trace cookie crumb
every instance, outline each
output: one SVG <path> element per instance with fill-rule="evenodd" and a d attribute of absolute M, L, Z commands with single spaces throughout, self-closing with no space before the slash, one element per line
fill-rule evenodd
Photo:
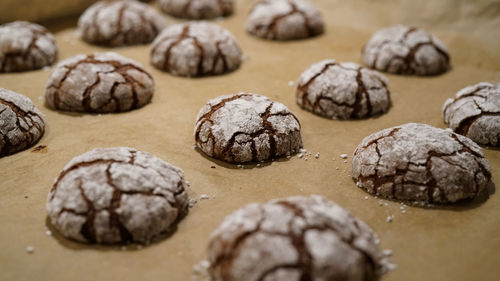
<path fill-rule="evenodd" d="M 288 86 L 293 87 L 295 84 L 295 82 L 291 80 L 291 81 L 288 82 Z"/>
<path fill-rule="evenodd" d="M 200 196 L 200 200 L 207 200 L 211 198 L 206 194 L 203 194 L 201 195 Z"/>
<path fill-rule="evenodd" d="M 348 161 L 346 160 L 342 161 L 345 163 L 348 163 Z"/>
<path fill-rule="evenodd" d="M 348 158 L 348 154 L 342 154 L 339 156 L 343 159 L 347 159 Z"/>
<path fill-rule="evenodd" d="M 364 198 L 365 200 L 369 200 L 369 196 L 365 196 Z"/>
<path fill-rule="evenodd" d="M 320 155 L 320 154 L 321 153 L 317 152 L 314 157 L 317 159 L 319 159 Z"/>
<path fill-rule="evenodd" d="M 32 152 L 39 153 L 47 153 L 48 151 L 48 149 L 46 145 L 40 145 L 36 146 L 33 150 L 32 148 Z"/>
<path fill-rule="evenodd" d="M 388 217 L 387 215 L 386 222 L 391 223 L 393 221 L 394 217 L 395 216 L 390 215 Z"/>
<path fill-rule="evenodd" d="M 299 159 L 303 158 L 304 155 L 301 153 L 299 153 L 298 156 Z"/>
<path fill-rule="evenodd" d="M 188 206 L 191 208 L 195 206 L 197 202 L 197 200 L 193 198 L 190 198 L 188 202 Z"/>
<path fill-rule="evenodd" d="M 48 229 L 46 229 L 45 234 L 48 236 L 52 236 L 52 231 Z"/>
<path fill-rule="evenodd" d="M 389 249 L 384 249 L 386 250 L 382 250 L 381 254 L 386 257 L 388 257 L 392 256 L 393 252 L 393 251 Z"/>
<path fill-rule="evenodd" d="M 256 164 L 256 167 L 261 167 L 261 166 L 260 162 L 259 164 Z"/>
<path fill-rule="evenodd" d="M 216 169 L 216 166 L 211 166 L 212 169 Z"/>
<path fill-rule="evenodd" d="M 30 254 L 34 253 L 35 249 L 33 246 L 27 246 L 26 248 L 26 252 Z"/>
<path fill-rule="evenodd" d="M 339 167 L 334 168 L 337 170 L 339 170 Z"/>

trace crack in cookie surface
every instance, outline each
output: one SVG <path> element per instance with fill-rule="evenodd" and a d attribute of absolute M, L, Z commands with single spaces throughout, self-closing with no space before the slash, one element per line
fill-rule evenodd
<path fill-rule="evenodd" d="M 241 62 L 241 51 L 234 37 L 226 30 L 214 24 L 206 22 L 189 22 L 191 23 L 173 25 L 163 31 L 153 43 L 151 53 L 151 61 L 153 65 L 159 69 L 169 72 L 176 75 L 191 77 L 213 75 L 217 75 L 232 71 L 238 68 Z"/>
<path fill-rule="evenodd" d="M 363 47 L 362 54 L 365 64 L 372 68 L 391 73 L 413 75 L 436 75 L 447 71 L 450 67 L 450 58 L 446 47 L 433 35 L 419 28 L 398 25 L 381 30 L 374 34 L 367 44 Z"/>
<path fill-rule="evenodd" d="M 124 243 L 133 242 L 148 243 L 166 231 L 180 218 L 187 212 L 187 192 L 182 170 L 168 164 L 149 154 L 128 148 L 114 148 L 93 150 L 74 159 L 67 165 L 56 180 L 49 193 L 47 204 L 47 211 L 53 225 L 66 237 L 84 242 L 95 243 Z M 72 217 L 65 216 L 68 212 Z"/>
<path fill-rule="evenodd" d="M 325 60 L 313 65 L 303 73 L 299 79 L 298 85 L 296 93 L 297 98 L 297 102 L 302 108 L 322 116 L 335 119 L 343 119 L 362 118 L 386 112 L 391 106 L 390 92 L 387 86 L 387 79 L 377 72 L 362 67 L 353 63 L 338 63 L 332 60 Z"/>
<path fill-rule="evenodd" d="M 79 56 L 65 60 L 58 65 L 52 73 L 47 84 L 45 97 L 49 107 L 58 110 L 102 113 L 127 111 L 139 108 L 150 102 L 154 91 L 154 82 L 151 75 L 137 63 L 114 53 L 100 53 L 86 56 Z"/>
<path fill-rule="evenodd" d="M 296 272 L 295 278 L 288 280 L 336 280 L 335 276 L 343 276 L 344 280 L 357 280 L 358 276 L 363 276 L 363 280 L 377 280 L 382 271 L 376 244 L 376 235 L 362 222 L 353 217 L 343 209 L 319 196 L 310 197 L 294 197 L 273 200 L 263 204 L 250 204 L 228 216 L 209 238 L 208 253 L 210 264 L 209 271 L 214 279 L 223 281 L 236 280 L 260 281 L 264 280 L 276 272 L 283 270 Z M 334 256 L 350 257 L 348 263 L 336 263 Z M 323 248 L 320 255 L 318 245 Z M 260 257 L 258 261 L 254 257 Z M 323 270 L 332 266 L 329 270 Z"/>
<path fill-rule="evenodd" d="M 323 20 L 319 11 L 311 4 L 305 1 L 297 0 L 278 0 L 274 1 L 264 0 L 255 4 L 250 13 L 247 25 L 248 32 L 256 36 L 272 40 L 290 40 L 311 37 L 323 33 Z"/>
<path fill-rule="evenodd" d="M 15 72 L 39 69 L 45 66 L 50 65 L 56 61 L 58 50 L 53 35 L 46 29 L 39 25 L 27 22 L 17 21 L 0 26 L 0 72 Z M 29 44 L 23 44 L 24 40 L 29 39 Z"/>
<path fill-rule="evenodd" d="M 220 97 L 209 101 L 201 110 L 196 122 L 194 135 L 198 147 L 208 155 L 217 159 L 232 163 L 251 162 L 258 162 L 292 154 L 302 147 L 300 131 L 300 124 L 296 117 L 282 104 L 272 101 L 265 97 L 248 93 L 241 93 L 234 95 Z"/>
<path fill-rule="evenodd" d="M 427 125 L 410 123 L 405 125 L 381 131 L 365 138 L 355 151 L 352 164 L 353 178 L 358 186 L 378 196 L 394 199 L 416 201 L 445 204 L 473 198 L 486 189 L 491 182 L 491 174 L 488 162 L 477 145 L 468 139 L 456 134 L 432 127 Z"/>
<path fill-rule="evenodd" d="M 81 16 L 78 23 L 78 28 L 83 40 L 93 44 L 109 46 L 117 46 L 143 44 L 150 43 L 155 38 L 165 25 L 164 20 L 159 13 L 147 5 L 134 1 L 100 1 L 88 8 Z"/>
<path fill-rule="evenodd" d="M 233 12 L 233 0 L 164 0 L 159 0 L 160 7 L 164 13 L 180 18 L 195 19 L 193 20 L 210 19 L 220 17 L 225 17 L 231 15 Z"/>
<path fill-rule="evenodd" d="M 0 131 L 1 135 L 0 144 L 0 157 L 12 154 L 25 149 L 37 143 L 44 133 L 45 127 L 45 119 L 43 115 L 28 98 L 14 92 L 0 88 L 0 116 L 2 121 L 0 124 Z"/>
<path fill-rule="evenodd" d="M 468 137 L 480 144 L 496 146 L 500 145 L 500 107 L 497 105 L 500 104 L 500 85 L 495 85 L 483 82 L 472 86 L 467 87 L 459 91 L 454 99 L 448 99 L 444 104 L 442 110 L 445 123 L 457 133 Z"/>

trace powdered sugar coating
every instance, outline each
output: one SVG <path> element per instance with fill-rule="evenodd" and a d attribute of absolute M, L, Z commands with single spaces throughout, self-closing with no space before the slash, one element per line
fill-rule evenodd
<path fill-rule="evenodd" d="M 54 37 L 46 28 L 37 24 L 21 21 L 18 21 L 0 25 L 0 72 L 15 72 L 39 69 L 45 66 L 50 65 L 56 61 L 58 50 Z"/>
<path fill-rule="evenodd" d="M 445 45 L 433 35 L 422 29 L 400 25 L 396 25 L 376 32 L 364 47 L 362 53 L 362 58 L 364 63 L 371 68 L 387 72 L 399 74 L 420 75 L 436 75 L 446 72 L 450 67 L 450 61 L 448 51 Z"/>
<path fill-rule="evenodd" d="M 352 159 L 352 176 L 358 186 L 375 195 L 393 199 L 419 201 L 433 203 L 453 203 L 460 200 L 474 198 L 491 184 L 491 175 L 489 162 L 485 159 L 481 148 L 470 139 L 461 135 L 424 124 L 409 123 L 404 125 L 383 130 L 366 137 L 357 148 Z"/>
<path fill-rule="evenodd" d="M 158 0 L 162 11 L 170 15 L 181 18 L 196 19 L 209 19 L 219 17 L 223 17 L 231 15 L 233 12 L 233 0 Z"/>
<path fill-rule="evenodd" d="M 37 143 L 44 133 L 45 127 L 45 117 L 35 106 L 29 98 L 9 90 L 0 88 L 0 157 L 14 153 L 25 149 Z"/>
<path fill-rule="evenodd" d="M 90 55 L 78 55 L 60 62 L 54 69 L 50 76 L 46 86 L 45 100 L 49 107 L 57 110 L 83 112 L 96 112 L 103 113 L 127 111 L 141 107 L 150 102 L 154 92 L 154 82 L 152 77 L 139 63 L 112 52 L 98 53 Z"/>
<path fill-rule="evenodd" d="M 182 170 L 148 153 L 125 147 L 95 149 L 74 158 L 65 167 L 49 192 L 46 209 L 51 222 L 58 231 L 64 236 L 81 242 L 96 243 L 120 243 L 131 242 L 148 243 L 166 231 L 186 212 L 188 203 L 187 186 Z"/>
<path fill-rule="evenodd" d="M 226 218 L 210 237 L 208 252 L 210 265 L 209 270 L 214 280 L 243 280 L 247 281 L 268 280 L 285 280 L 289 281 L 312 280 L 378 280 L 379 276 L 385 271 L 378 247 L 378 239 L 375 233 L 364 223 L 336 204 L 327 200 L 320 196 L 315 195 L 307 197 L 292 197 L 273 200 L 263 204 L 250 204 L 238 210 Z"/>
<path fill-rule="evenodd" d="M 212 23 L 202 21 L 200 22 L 190 22 L 183 24 L 172 25 L 164 30 L 155 40 L 152 45 L 151 58 L 152 64 L 159 69 L 170 72 L 175 75 L 186 76 L 194 76 L 217 75 L 237 69 L 241 62 L 241 51 L 239 46 L 235 39 L 230 32 Z"/>
<path fill-rule="evenodd" d="M 135 1 L 99 1 L 88 8 L 81 16 L 78 23 L 78 30 L 82 39 L 87 42 L 98 45 L 115 46 L 145 44 L 151 42 L 165 26 L 165 22 L 163 18 L 157 11 L 145 4 Z"/>
<path fill-rule="evenodd" d="M 455 99 L 448 99 L 444 104 L 442 109 L 444 118 L 446 124 L 457 133 L 468 137 L 479 144 L 496 146 L 500 145 L 500 84 L 495 85 L 483 82 L 475 85 L 464 88 L 457 93 Z"/>
<path fill-rule="evenodd" d="M 324 60 L 314 64 L 310 67 L 300 76 L 296 93 L 298 105 L 307 110 L 322 116 L 334 119 L 341 119 L 362 118 L 382 113 L 387 111 L 391 105 L 390 92 L 387 86 L 388 82 L 387 78 L 376 71 L 370 70 L 353 63 L 338 63 L 333 60 Z"/>
<path fill-rule="evenodd" d="M 315 36 L 323 33 L 324 29 L 323 19 L 321 14 L 311 3 L 300 0 L 264 0 L 259 2 L 255 5 L 250 13 L 247 23 L 247 30 L 250 34 L 267 39 L 274 40 L 289 40 L 305 38 Z"/>
<path fill-rule="evenodd" d="M 235 95 L 221 96 L 211 100 L 201 109 L 197 117 L 194 134 L 197 146 L 210 157 L 233 163 L 251 162 L 262 161 L 294 153 L 302 147 L 300 125 L 297 119 L 284 104 L 272 101 L 266 97 L 249 93 L 240 93 Z"/>

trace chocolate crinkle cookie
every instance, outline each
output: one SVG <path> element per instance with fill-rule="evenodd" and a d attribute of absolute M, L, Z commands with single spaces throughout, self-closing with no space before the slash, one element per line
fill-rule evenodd
<path fill-rule="evenodd" d="M 30 99 L 15 92 L 0 88 L 0 157 L 14 153 L 25 149 L 37 143 L 44 133 L 45 127 L 45 120 L 44 116 L 35 106 Z"/>
<path fill-rule="evenodd" d="M 241 62 L 241 51 L 237 42 L 230 32 L 212 23 L 202 21 L 173 25 L 165 29 L 155 40 L 152 45 L 151 58 L 151 62 L 156 68 L 181 76 L 199 76 L 216 75 L 232 71 L 238 68 Z"/>
<path fill-rule="evenodd" d="M 376 71 L 370 70 L 353 63 L 338 63 L 333 60 L 324 60 L 311 66 L 300 76 L 296 93 L 298 105 L 307 110 L 322 116 L 334 119 L 340 119 L 363 118 L 386 112 L 391 105 L 390 92 L 387 85 L 388 81 L 385 77 Z"/>
<path fill-rule="evenodd" d="M 209 19 L 228 16 L 233 13 L 233 0 L 158 0 L 158 1 L 163 12 L 170 15 L 180 18 L 197 19 Z"/>
<path fill-rule="evenodd" d="M 182 170 L 165 162 L 151 154 L 124 147 L 117 148 L 95 149 L 72 159 L 65 167 L 56 180 L 48 195 L 46 209 L 52 225 L 65 237 L 82 242 L 107 244 L 132 242 L 149 243 L 171 230 L 176 221 L 186 214 L 188 203 L 187 186 Z"/>
<path fill-rule="evenodd" d="M 320 196 L 314 195 L 307 197 L 293 197 L 273 200 L 263 204 L 250 204 L 238 210 L 226 218 L 223 222 L 211 235 L 208 248 L 209 270 L 213 280 L 222 281 L 238 280 L 253 281 L 265 280 L 288 281 L 318 280 L 369 281 L 376 280 L 389 269 L 390 264 L 378 247 L 379 241 L 376 234 L 364 223 L 336 204 L 327 200 Z"/>
<path fill-rule="evenodd" d="M 83 13 L 78 22 L 78 30 L 82 39 L 87 42 L 98 45 L 111 46 L 111 47 L 118 46 L 133 45 L 150 43 L 165 26 L 165 22 L 163 18 L 157 11 L 145 4 L 135 1 L 112 1 L 100 1 L 91 6 Z"/>
<path fill-rule="evenodd" d="M 211 100 L 200 110 L 196 122 L 194 134 L 197 146 L 210 157 L 232 163 L 254 162 L 267 160 L 290 155 L 296 152 L 302 147 L 302 143 L 299 122 L 286 106 L 278 102 L 274 102 L 266 97 L 249 93 L 240 93 L 235 95 L 221 96 Z"/>
<path fill-rule="evenodd" d="M 150 102 L 154 92 L 154 82 L 152 77 L 139 63 L 112 52 L 87 55 L 79 55 L 63 61 L 55 67 L 47 83 L 45 97 L 46 104 L 51 108 L 64 111 L 88 112 L 103 113 L 128 111 L 141 107 Z"/>
<path fill-rule="evenodd" d="M 435 75 L 443 73 L 450 69 L 450 58 L 446 47 L 441 41 L 431 34 L 422 29 L 399 25 L 377 31 L 364 47 L 362 53 L 362 59 L 367 66 L 382 71 L 399 74 L 416 75 L 426 76 L 427 75 Z"/>
<path fill-rule="evenodd" d="M 496 146 L 500 146 L 500 84 L 495 85 L 484 82 L 463 89 L 458 92 L 455 99 L 448 99 L 443 106 L 443 115 L 446 124 L 457 133 L 468 137 L 479 144 Z"/>
<path fill-rule="evenodd" d="M 481 148 L 470 139 L 461 135 L 424 124 L 409 123 L 404 125 L 383 130 L 366 137 L 357 148 L 352 159 L 352 176 L 358 186 L 377 196 L 393 199 L 445 204 L 452 203 L 465 199 L 472 199 L 484 191 L 488 192 L 491 183 L 491 175 L 489 162 L 485 158 Z"/>
<path fill-rule="evenodd" d="M 18 72 L 38 69 L 52 64 L 56 61 L 58 50 L 54 37 L 47 29 L 40 25 L 28 22 L 18 21 L 0 25 L 0 72 Z"/>
<path fill-rule="evenodd" d="M 323 33 L 324 29 L 324 25 L 321 13 L 311 3 L 301 0 L 264 0 L 259 2 L 255 5 L 250 13 L 247 23 L 247 30 L 249 33 L 262 38 L 273 40 L 291 40 L 312 37 Z"/>

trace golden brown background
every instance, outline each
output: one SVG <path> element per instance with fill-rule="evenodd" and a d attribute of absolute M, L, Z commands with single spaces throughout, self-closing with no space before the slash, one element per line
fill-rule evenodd
<path fill-rule="evenodd" d="M 500 81 L 500 2 L 455 0 L 432 1 L 390 0 L 370 1 L 312 0 L 323 12 L 327 27 L 325 35 L 313 39 L 290 42 L 270 42 L 247 36 L 244 27 L 246 16 L 253 1 L 238 1 L 235 15 L 219 23 L 234 33 L 247 57 L 239 70 L 227 75 L 196 79 L 180 78 L 155 70 L 149 63 L 149 46 L 126 47 L 113 50 L 140 62 L 154 75 L 156 90 L 152 103 L 136 111 L 120 114 L 98 115 L 61 113 L 47 109 L 43 104 L 44 86 L 51 71 L 44 70 L 12 74 L 0 74 L 0 86 L 29 96 L 47 117 L 47 130 L 39 144 L 48 146 L 47 152 L 34 153 L 32 149 L 0 159 L 0 280 L 155 280 L 182 281 L 191 279 L 192 265 L 203 259 L 208 236 L 226 215 L 247 203 L 292 195 L 320 194 L 340 204 L 370 225 L 380 236 L 383 248 L 392 249 L 399 268 L 383 277 L 387 281 L 426 280 L 443 281 L 498 280 L 500 273 L 500 195 L 494 194 L 483 204 L 469 203 L 447 208 L 427 209 L 408 207 L 406 214 L 401 214 L 398 202 L 385 201 L 389 206 L 380 206 L 372 196 L 365 200 L 366 193 L 357 188 L 350 177 L 350 163 L 346 164 L 338 157 L 343 153 L 351 154 L 363 137 L 378 130 L 409 122 L 422 122 L 445 128 L 440 113 L 441 104 L 463 87 L 482 81 Z M 184 169 L 187 178 L 191 183 L 192 197 L 209 194 L 213 199 L 199 201 L 170 238 L 141 249 L 85 245 L 66 240 L 55 233 L 52 237 L 45 235 L 46 222 L 45 201 L 49 188 L 63 166 L 73 157 L 96 147 L 129 146 L 152 153 Z M 453 70 L 438 77 L 415 77 L 388 75 L 394 105 L 387 114 L 375 118 L 357 121 L 331 121 L 301 110 L 295 103 L 294 89 L 287 84 L 295 79 L 311 64 L 326 58 L 360 63 L 360 49 L 376 29 L 396 23 L 412 24 L 429 29 L 447 44 L 451 53 Z M 297 158 L 239 169 L 206 158 L 192 148 L 194 143 L 192 132 L 196 115 L 207 99 L 234 92 L 249 91 L 268 96 L 287 105 L 301 121 L 305 148 L 314 154 L 320 152 L 320 158 L 306 160 Z M 82 53 L 111 50 L 89 45 L 78 40 L 74 27 L 77 17 L 43 23 L 55 33 L 60 50 L 60 60 Z M 27 15 L 33 20 L 34 7 L 20 7 L 26 0 L 1 0 L 0 5 L 0 22 Z M 485 153 L 492 166 L 494 182 L 500 181 L 500 151 L 486 148 Z M 56 9 L 56 3 L 63 5 L 79 2 L 81 7 L 85 1 L 43 1 L 45 10 Z M 27 254 L 25 248 L 30 245 L 35 247 L 34 254 Z M 395 215 L 393 223 L 385 222 L 387 215 Z"/>

